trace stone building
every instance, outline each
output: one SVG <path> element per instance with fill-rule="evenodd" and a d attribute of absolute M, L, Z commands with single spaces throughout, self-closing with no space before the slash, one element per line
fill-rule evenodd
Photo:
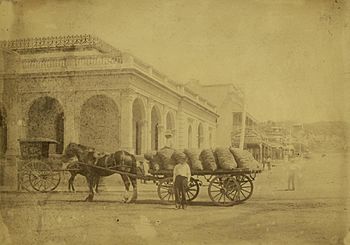
<path fill-rule="evenodd" d="M 112 152 L 122 148 L 138 155 L 151 150 L 156 150 L 167 144 L 165 136 L 171 136 L 172 145 L 176 148 L 194 147 L 203 148 L 215 144 L 218 114 L 215 105 L 188 88 L 173 81 L 149 65 L 130 54 L 119 50 L 91 35 L 38 38 L 0 42 L 0 138 L 0 148 L 1 156 L 7 156 L 2 159 L 1 169 L 4 174 L 0 184 L 13 186 L 17 168 L 15 163 L 19 152 L 18 139 L 23 138 L 45 137 L 57 140 L 59 144 L 50 152 L 60 154 L 68 143 L 75 142 L 94 147 L 99 151 Z"/>
<path fill-rule="evenodd" d="M 206 98 L 215 105 L 216 105 L 219 116 L 217 123 L 217 145 L 223 146 L 227 146 L 231 145 L 231 134 L 234 133 L 238 126 L 235 124 L 234 117 L 236 111 L 243 111 L 243 95 L 240 89 L 231 83 L 225 84 L 209 84 L 207 85 L 201 84 L 197 81 L 192 81 L 188 83 L 187 82 L 186 87 L 199 92 L 202 96 Z M 239 127 L 242 125 L 238 125 Z"/>
<path fill-rule="evenodd" d="M 217 145 L 226 147 L 229 146 L 239 147 L 243 116 L 244 98 L 243 93 L 240 88 L 231 83 L 215 84 L 209 84 L 205 85 L 196 80 L 193 80 L 186 84 L 186 87 L 199 92 L 204 97 L 217 106 L 217 111 L 219 115 L 217 123 Z M 249 150 L 258 161 L 262 161 L 268 155 L 272 148 L 267 143 L 266 137 L 258 128 L 258 122 L 250 113 L 246 113 L 246 117 L 245 124 L 246 126 L 244 142 L 244 149 Z"/>

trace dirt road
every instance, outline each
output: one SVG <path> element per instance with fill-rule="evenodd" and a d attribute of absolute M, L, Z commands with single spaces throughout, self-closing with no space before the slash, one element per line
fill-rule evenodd
<path fill-rule="evenodd" d="M 286 191 L 287 181 L 285 163 L 277 161 L 271 171 L 266 171 L 256 177 L 254 195 L 245 203 L 231 207 L 221 207 L 213 206 L 209 199 L 206 186 L 202 188 L 199 196 L 187 210 L 174 210 L 173 206 L 159 201 L 153 184 L 139 184 L 139 201 L 135 204 L 126 204 L 120 203 L 123 188 L 119 187 L 112 192 L 104 192 L 98 195 L 94 203 L 86 203 L 81 201 L 86 196 L 85 192 L 72 193 L 62 192 L 47 194 L 17 193 L 1 193 L 1 208 L 2 222 L 0 222 L 0 244 L 166 244 L 344 244 L 346 234 L 349 230 L 349 186 L 348 179 L 349 163 L 342 154 L 330 154 L 324 157 L 313 155 L 311 159 L 300 162 L 301 169 L 297 175 L 296 191 Z"/>

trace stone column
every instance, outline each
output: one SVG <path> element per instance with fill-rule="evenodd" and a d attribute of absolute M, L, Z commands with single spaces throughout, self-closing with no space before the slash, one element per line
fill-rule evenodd
<path fill-rule="evenodd" d="M 153 100 L 152 99 L 148 99 L 147 103 L 146 114 L 146 126 L 145 124 L 146 132 L 146 151 L 151 151 L 152 147 L 152 131 L 151 127 L 152 127 L 151 115 L 151 111 L 154 104 Z"/>
<path fill-rule="evenodd" d="M 161 148 L 167 145 L 166 144 L 167 140 L 165 136 L 166 130 L 166 113 L 167 109 L 166 106 L 163 106 L 161 110 L 161 116 L 159 128 L 159 136 L 160 148 Z"/>
<path fill-rule="evenodd" d="M 142 139 L 141 146 L 141 152 L 142 154 L 146 152 L 148 148 L 147 149 L 148 136 L 147 129 L 148 125 L 147 124 L 147 120 L 144 119 L 139 122 L 139 124 L 141 128 L 141 141 Z"/>
<path fill-rule="evenodd" d="M 210 147 L 209 140 L 209 127 L 208 123 L 202 123 L 203 127 L 203 135 L 202 148 L 208 148 Z"/>
<path fill-rule="evenodd" d="M 4 168 L 4 181 L 5 189 L 10 190 L 16 190 L 18 187 L 18 175 L 17 177 L 18 169 L 18 163 L 17 158 L 20 154 L 20 149 L 18 140 L 21 127 L 23 122 L 19 116 L 20 105 L 18 95 L 17 81 L 13 80 L 9 81 L 4 81 L 4 103 L 7 108 L 7 141 L 6 162 Z"/>
<path fill-rule="evenodd" d="M 124 89 L 126 90 L 122 90 L 121 99 L 121 132 L 120 137 L 121 149 L 134 153 L 133 142 L 132 138 L 133 136 L 133 113 L 132 109 L 133 105 L 133 102 L 135 98 L 135 95 L 131 89 Z"/>
<path fill-rule="evenodd" d="M 74 142 L 75 143 L 79 143 L 79 137 L 78 133 L 79 129 L 79 115 L 75 115 L 80 113 L 79 108 L 75 108 L 75 94 L 70 92 L 67 96 L 66 103 L 64 111 L 64 145 L 66 146 L 70 143 Z"/>
<path fill-rule="evenodd" d="M 176 134 L 177 132 L 176 143 L 176 147 L 181 148 L 187 148 L 187 131 L 188 129 L 186 127 L 187 123 L 185 119 L 185 115 L 183 111 L 183 106 L 181 101 L 180 101 L 178 106 L 178 110 L 176 114 L 176 121 L 177 129 Z"/>
<path fill-rule="evenodd" d="M 165 128 L 164 124 L 160 123 L 159 125 L 158 123 L 158 135 L 159 149 L 163 148 L 165 145 L 165 138 L 164 134 L 165 132 Z"/>

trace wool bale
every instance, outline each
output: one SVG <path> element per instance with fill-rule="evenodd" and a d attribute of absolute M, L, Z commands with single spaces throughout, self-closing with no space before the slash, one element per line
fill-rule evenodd
<path fill-rule="evenodd" d="M 212 150 L 210 149 L 203 149 L 199 157 L 200 160 L 202 164 L 204 170 L 206 170 L 215 171 L 217 168 L 217 166 L 214 154 Z"/>
<path fill-rule="evenodd" d="M 188 159 L 188 163 L 189 163 L 191 169 L 194 170 L 203 170 L 202 162 L 201 162 L 199 157 L 200 155 L 200 151 L 197 149 L 185 149 L 184 152 L 186 155 Z"/>
<path fill-rule="evenodd" d="M 173 169 L 176 164 L 175 160 L 171 158 L 173 157 L 172 156 L 175 151 L 173 148 L 167 147 L 163 147 L 165 148 L 160 149 L 157 154 L 159 158 L 160 164 L 160 169 L 165 170 L 173 170 Z"/>
<path fill-rule="evenodd" d="M 261 167 L 259 162 L 257 161 L 256 160 L 250 152 L 246 150 L 242 150 L 238 148 L 234 148 L 232 147 L 229 149 L 232 154 L 234 157 L 237 163 L 238 168 L 245 168 L 254 169 L 258 169 Z"/>
<path fill-rule="evenodd" d="M 151 151 L 153 152 L 148 152 L 144 154 L 144 158 L 148 161 L 149 165 L 149 168 L 154 171 L 156 171 L 160 169 L 160 161 L 159 156 L 158 156 L 156 151 Z"/>
<path fill-rule="evenodd" d="M 182 163 L 187 161 L 187 156 L 181 151 L 175 150 L 174 153 L 173 153 L 171 158 L 175 161 L 176 164 Z"/>
<path fill-rule="evenodd" d="M 215 154 L 217 158 L 218 167 L 221 169 L 223 169 L 228 170 L 237 168 L 237 164 L 232 154 L 229 149 L 230 148 L 222 147 L 217 147 L 215 150 Z"/>

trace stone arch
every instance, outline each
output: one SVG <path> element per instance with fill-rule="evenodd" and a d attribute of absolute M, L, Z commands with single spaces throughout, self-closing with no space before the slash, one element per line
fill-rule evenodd
<path fill-rule="evenodd" d="M 117 98 L 121 97 L 120 96 L 120 94 L 116 92 L 108 91 L 80 91 L 82 92 L 78 92 L 78 93 L 74 100 L 74 105 L 78 110 L 82 110 L 81 109 L 86 102 L 86 101 L 95 96 L 103 96 L 108 98 L 113 101 L 113 102 L 120 112 L 120 102 Z"/>
<path fill-rule="evenodd" d="M 79 141 L 81 144 L 93 147 L 97 150 L 103 152 L 112 152 L 117 151 L 120 147 L 120 118 L 119 109 L 117 105 L 113 99 L 105 95 L 94 95 L 86 100 L 83 104 L 81 108 L 80 115 L 80 120 Z"/>
<path fill-rule="evenodd" d="M 197 141 L 198 145 L 197 145 L 199 149 L 203 147 L 204 140 L 204 136 L 203 127 L 202 123 L 199 123 L 198 126 L 198 135 L 197 133 L 198 138 Z"/>
<path fill-rule="evenodd" d="M 145 107 L 143 102 L 141 98 L 136 98 L 133 103 L 132 110 L 132 119 L 133 117 L 132 124 L 133 122 L 132 139 L 133 147 L 136 155 L 140 155 L 143 151 L 145 147 L 145 135 L 144 129 L 145 115 Z"/>
<path fill-rule="evenodd" d="M 4 157 L 6 153 L 7 149 L 7 115 L 6 110 L 4 106 L 0 104 L 0 158 Z"/>
<path fill-rule="evenodd" d="M 166 129 L 169 130 L 174 130 L 175 128 L 175 118 L 172 112 L 170 110 L 166 115 Z"/>
<path fill-rule="evenodd" d="M 49 152 L 62 153 L 63 149 L 64 139 L 64 112 L 63 107 L 60 102 L 56 99 L 48 96 L 44 96 L 38 98 L 34 100 L 29 108 L 28 112 L 27 135 L 28 138 L 48 138 L 53 139 L 59 142 L 56 146 L 52 145 L 53 150 L 51 148 Z"/>
<path fill-rule="evenodd" d="M 158 150 L 160 146 L 160 135 L 161 117 L 161 113 L 159 107 L 156 105 L 154 105 L 151 110 L 151 149 L 154 150 Z"/>

